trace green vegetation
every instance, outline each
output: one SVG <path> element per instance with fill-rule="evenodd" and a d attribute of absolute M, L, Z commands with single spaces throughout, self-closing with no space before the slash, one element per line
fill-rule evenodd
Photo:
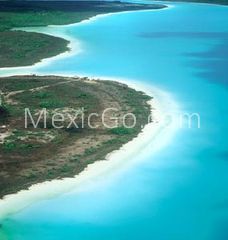
<path fill-rule="evenodd" d="M 37 33 L 32 33 L 20 31 L 5 31 L 0 33 L 0 67 L 13 67 L 31 65 L 38 62 L 42 59 L 55 56 L 70 49 L 67 46 L 69 42 L 63 39 L 43 34 Z"/>
<path fill-rule="evenodd" d="M 52 136 L 55 137 L 54 132 L 47 131 L 43 131 L 39 129 L 35 131 L 28 131 L 25 129 L 14 129 L 10 135 L 4 139 L 4 141 L 2 145 L 2 148 L 3 152 L 10 152 L 8 153 L 16 152 L 19 154 L 25 154 L 26 151 L 31 151 L 40 147 L 40 143 L 44 142 L 48 142 L 52 140 Z"/>
<path fill-rule="evenodd" d="M 7 121 L 8 116 L 9 118 L 10 110 L 8 106 L 5 102 L 4 98 L 0 93 L 0 124 L 5 124 Z"/>
<path fill-rule="evenodd" d="M 15 28 L 28 27 L 34 27 L 52 25 L 61 25 L 79 22 L 101 13 L 117 12 L 119 11 L 143 9 L 160 8 L 164 6 L 160 5 L 154 5 L 132 4 L 116 2 L 82 2 L 74 1 L 70 2 L 50 1 L 1 1 L 0 8 L 0 67 L 8 67 L 25 66 L 34 64 L 45 58 L 48 58 L 69 50 L 68 45 L 69 42 L 63 39 L 39 33 L 19 31 L 10 31 Z"/>
<path fill-rule="evenodd" d="M 9 110 L 6 105 L 1 105 L 0 108 L 0 118 L 4 118 L 8 116 L 9 114 Z"/>
<path fill-rule="evenodd" d="M 54 11 L 45 10 L 41 11 L 37 11 L 15 12 L 1 12 L 0 29 L 0 31 L 4 31 L 9 30 L 13 28 L 28 27 L 35 27 L 51 25 L 63 25 L 72 23 L 79 22 L 87 18 L 89 18 L 97 14 L 99 14 L 99 12 L 70 12 Z"/>
<path fill-rule="evenodd" d="M 85 149 L 84 155 L 91 155 L 93 154 L 98 150 L 94 147 L 90 147 L 92 148 Z"/>
<path fill-rule="evenodd" d="M 51 179 L 66 177 L 70 177 L 82 171 L 87 165 L 96 161 L 104 159 L 107 154 L 118 149 L 123 145 L 135 137 L 141 130 L 141 126 L 147 124 L 147 117 L 150 113 L 150 107 L 146 102 L 151 99 L 143 93 L 130 88 L 126 85 L 111 81 L 90 81 L 86 78 L 82 79 L 78 78 L 71 78 L 52 76 L 39 77 L 40 76 L 17 76 L 0 78 L 0 84 L 4 101 L 4 105 L 7 110 L 7 117 L 5 123 L 0 122 L 0 131 L 5 137 L 0 140 L 0 197 L 8 193 L 12 193 L 36 183 Z M 118 120 L 118 124 L 117 128 L 110 129 L 103 126 L 101 116 L 104 110 L 112 105 L 119 106 L 116 115 Z M 35 123 L 42 108 L 47 108 L 47 128 L 44 127 L 44 120 L 42 117 L 36 129 L 29 119 L 27 128 L 25 128 L 25 120 L 24 109 L 29 107 Z M 133 129 L 124 128 L 122 119 L 125 114 L 136 112 L 137 124 Z M 60 113 L 64 116 L 63 127 L 58 129 L 52 126 L 52 115 L 56 113 Z M 84 126 L 82 127 L 81 116 L 74 121 L 78 126 L 71 125 L 68 127 L 70 120 L 69 116 L 74 117 L 77 110 L 85 107 L 84 116 Z M 101 118 L 92 118 L 90 124 L 99 126 L 95 129 L 90 128 L 87 121 L 90 113 L 97 113 Z M 113 116 L 113 112 L 106 116 L 110 120 Z M 129 119 L 125 119 L 127 123 Z"/>
<path fill-rule="evenodd" d="M 35 148 L 38 148 L 39 146 L 40 145 L 27 144 L 23 143 L 19 144 L 20 143 L 5 142 L 3 145 L 3 152 L 5 151 L 10 152 L 14 151 L 23 152 L 23 155 L 25 151 L 30 151 Z"/>
<path fill-rule="evenodd" d="M 126 135 L 134 133 L 134 129 L 130 128 L 121 127 L 118 127 L 110 129 L 110 133 L 112 134 L 119 135 Z"/>
<path fill-rule="evenodd" d="M 44 91 L 39 91 L 35 93 L 34 96 L 35 98 L 44 99 L 52 97 L 51 96 L 50 92 Z"/>
<path fill-rule="evenodd" d="M 60 101 L 57 99 L 50 99 L 52 100 L 44 101 L 40 102 L 39 106 L 42 108 L 52 109 L 64 107 L 64 103 Z"/>

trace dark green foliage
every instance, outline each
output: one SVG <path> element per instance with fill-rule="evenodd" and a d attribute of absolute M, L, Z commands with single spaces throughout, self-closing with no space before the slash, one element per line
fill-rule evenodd
<path fill-rule="evenodd" d="M 43 91 L 39 92 L 36 92 L 34 96 L 35 98 L 44 99 L 51 97 L 51 94 L 48 92 Z"/>
<path fill-rule="evenodd" d="M 119 127 L 115 128 L 109 130 L 110 132 L 111 133 L 117 135 L 125 135 L 132 134 L 136 131 L 134 130 L 136 129 L 132 128 Z"/>
<path fill-rule="evenodd" d="M 29 151 L 40 147 L 38 146 L 40 145 L 28 143 L 12 142 L 4 142 L 3 146 L 3 150 L 6 151 L 11 152 L 15 151 L 20 152 L 24 152 Z"/>
<path fill-rule="evenodd" d="M 64 103 L 56 99 L 50 99 L 52 100 L 47 100 L 40 102 L 39 106 L 42 108 L 51 109 L 59 108 L 64 107 Z"/>
<path fill-rule="evenodd" d="M 6 105 L 0 105 L 0 119 L 3 118 L 5 118 L 9 116 L 9 110 Z"/>
<path fill-rule="evenodd" d="M 41 59 L 51 57 L 60 54 L 60 53 L 68 50 L 68 41 L 60 38 L 38 33 L 27 32 L 19 31 L 5 31 L 0 33 L 0 67 L 7 67 L 22 66 L 31 65 L 35 63 L 40 61 Z"/>
<path fill-rule="evenodd" d="M 14 28 L 46 26 L 49 25 L 62 25 L 79 22 L 101 13 L 105 13 L 141 9 L 162 8 L 163 6 L 158 4 L 156 5 L 149 5 L 114 2 L 113 3 L 107 2 L 80 2 L 74 1 L 70 2 L 42 1 L 1 1 L 0 6 L 0 67 L 10 67 L 31 65 L 38 62 L 42 59 L 52 57 L 68 50 L 68 41 L 63 39 L 39 33 L 16 31 L 9 31 Z"/>

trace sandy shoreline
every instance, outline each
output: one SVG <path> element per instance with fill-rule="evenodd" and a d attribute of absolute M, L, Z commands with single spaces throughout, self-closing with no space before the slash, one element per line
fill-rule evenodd
<path fill-rule="evenodd" d="M 98 176 L 106 174 L 110 171 L 126 167 L 133 164 L 131 157 L 148 147 L 148 144 L 153 146 L 153 150 L 150 149 L 150 153 L 158 150 L 166 144 L 172 137 L 176 130 L 175 120 L 171 126 L 161 119 L 167 114 L 168 109 L 172 109 L 178 112 L 178 107 L 171 97 L 166 93 L 156 89 L 151 88 L 149 91 L 147 87 L 136 87 L 137 85 L 133 84 L 128 85 L 146 93 L 154 97 L 155 98 L 149 102 L 152 106 L 152 113 L 155 121 L 146 125 L 138 136 L 131 141 L 125 144 L 118 150 L 110 153 L 106 156 L 105 160 L 97 161 L 94 163 L 89 165 L 84 171 L 72 178 L 66 178 L 59 180 L 48 181 L 33 185 L 27 190 L 22 190 L 15 194 L 11 194 L 4 197 L 0 202 L 0 219 L 10 214 L 12 214 L 23 209 L 31 204 L 41 200 L 52 198 L 61 194 L 69 192 L 73 190 L 75 191 L 88 181 L 92 181 Z M 163 138 L 162 144 L 158 139 L 164 135 L 165 135 L 165 142 Z M 121 80 L 121 82 L 129 83 L 127 81 Z"/>
<path fill-rule="evenodd" d="M 75 189 L 88 181 L 91 181 L 98 176 L 123 167 L 123 165 L 128 166 L 133 164 L 133 162 L 130 158 L 144 149 L 152 145 L 153 149 L 150 153 L 158 150 L 166 144 L 170 140 L 177 129 L 176 119 L 170 124 L 166 123 L 162 118 L 169 113 L 175 116 L 179 108 L 175 102 L 169 94 L 149 86 L 141 85 L 134 81 L 128 79 L 114 78 L 108 76 L 104 77 L 98 77 L 100 79 L 113 80 L 125 83 L 131 87 L 144 92 L 154 98 L 151 103 L 152 109 L 152 114 L 155 120 L 155 121 L 146 125 L 138 136 L 131 141 L 125 144 L 117 151 L 111 153 L 106 156 L 105 160 L 98 161 L 88 166 L 84 171 L 72 178 L 67 178 L 60 180 L 49 181 L 33 185 L 27 190 L 18 191 L 18 193 L 5 196 L 3 200 L 0 200 L 0 218 L 4 218 L 6 215 L 14 213 L 34 203 L 43 199 L 48 199 Z M 5 68 L 0 70 L 9 70 L 10 72 L 6 73 L 6 77 L 13 74 L 19 74 L 14 70 L 23 70 L 23 75 L 32 73 L 25 70 L 34 70 L 42 64 L 46 65 L 59 58 L 64 58 L 70 55 L 74 55 L 82 51 L 80 44 L 77 40 L 71 39 L 63 33 L 54 33 L 47 29 L 47 33 L 54 36 L 62 36 L 67 40 L 71 41 L 71 51 L 51 58 L 45 59 L 43 61 L 32 66 L 12 68 Z M 89 20 L 85 20 L 79 23 L 74 24 L 72 25 L 77 25 L 86 23 L 108 15 L 118 14 L 122 14 L 123 12 L 117 13 L 104 14 L 93 17 Z M 159 9 L 162 10 L 166 10 L 170 8 Z M 142 10 L 145 11 L 154 11 L 152 10 Z M 66 27 L 67 25 L 57 27 Z M 170 113 L 170 109 L 172 109 L 172 113 Z M 162 141 L 158 139 L 162 138 Z M 143 154 L 148 154 L 144 152 Z"/>
<path fill-rule="evenodd" d="M 64 32 L 55 32 L 56 28 L 61 29 L 65 29 L 69 27 L 82 25 L 84 24 L 88 24 L 95 21 L 108 16 L 124 14 L 129 14 L 137 12 L 147 12 L 160 11 L 169 10 L 174 7 L 174 6 L 170 4 L 165 4 L 166 7 L 161 9 L 138 10 L 132 11 L 126 11 L 111 13 L 100 14 L 84 20 L 80 22 L 64 25 L 50 25 L 43 27 L 28 27 L 18 28 L 14 30 L 20 30 L 30 32 L 34 32 L 41 33 L 53 36 L 62 38 L 70 42 L 68 46 L 70 50 L 49 58 L 42 59 L 41 61 L 29 66 L 11 67 L 0 68 L 0 76 L 4 77 L 8 76 L 12 76 L 12 71 L 14 75 L 20 75 L 18 74 L 26 75 L 33 74 L 35 69 L 36 70 L 42 66 L 46 66 L 53 62 L 53 61 L 66 58 L 75 55 L 79 54 L 83 52 L 83 43 L 81 43 L 78 39 L 72 38 L 66 33 Z"/>

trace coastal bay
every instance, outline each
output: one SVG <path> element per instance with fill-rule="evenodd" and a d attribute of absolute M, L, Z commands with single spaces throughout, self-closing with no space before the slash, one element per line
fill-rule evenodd
<path fill-rule="evenodd" d="M 13 67 L 33 65 L 35 63 L 39 62 L 43 59 L 52 57 L 69 50 L 69 42 L 64 39 L 39 33 L 19 31 L 11 31 L 16 28 L 27 27 L 34 27 L 52 25 L 62 25 L 76 23 L 100 14 L 115 12 L 141 10 L 158 9 L 165 8 L 165 5 L 157 4 L 139 4 L 118 2 L 92 1 L 70 1 L 66 2 L 58 1 L 1 1 L 0 8 L 0 67 Z"/>

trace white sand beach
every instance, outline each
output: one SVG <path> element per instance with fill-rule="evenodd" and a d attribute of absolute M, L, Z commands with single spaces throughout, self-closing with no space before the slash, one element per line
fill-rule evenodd
<path fill-rule="evenodd" d="M 140 160 L 140 154 L 147 154 L 147 148 L 149 149 L 150 154 L 159 150 L 171 140 L 178 127 L 178 121 L 177 116 L 179 111 L 179 107 L 169 94 L 149 86 L 138 86 L 132 82 L 129 86 L 145 92 L 147 94 L 153 97 L 153 98 L 150 102 L 152 109 L 153 122 L 146 125 L 138 136 L 131 141 L 124 145 L 117 151 L 115 151 L 107 155 L 105 160 L 98 161 L 88 166 L 84 171 L 72 178 L 67 178 L 60 180 L 55 180 L 33 185 L 27 190 L 23 190 L 15 194 L 5 196 L 3 200 L 0 200 L 0 218 L 2 218 L 9 214 L 14 213 L 40 200 L 52 198 L 56 196 L 73 190 L 75 191 L 86 185 L 87 182 L 95 180 L 97 176 L 109 174 L 110 171 L 114 171 L 123 168 L 131 166 L 136 161 L 140 161 Z M 171 123 L 167 123 L 163 117 L 168 115 L 173 115 L 173 120 Z M 129 83 L 129 80 L 122 80 L 121 82 Z M 136 153 L 139 158 L 135 159 L 132 157 L 136 155 Z M 105 79 L 115 80 L 117 79 L 111 79 L 105 76 Z"/>

